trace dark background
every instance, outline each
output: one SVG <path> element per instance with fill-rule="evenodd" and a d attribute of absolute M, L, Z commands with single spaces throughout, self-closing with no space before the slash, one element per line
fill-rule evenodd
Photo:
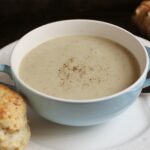
<path fill-rule="evenodd" d="M 52 22 L 60 20 L 69 19 L 92 19 L 104 21 L 115 24 L 124 28 L 136 35 L 141 36 L 145 38 L 138 30 L 135 26 L 132 21 L 132 17 L 136 8 L 142 0 L 0 0 L 0 48 L 16 40 L 17 40 L 29 31 L 41 25 Z M 150 87 L 149 89 L 144 91 L 150 91 Z"/>
<path fill-rule="evenodd" d="M 135 27 L 132 22 L 131 18 L 134 13 L 135 8 L 138 6 L 141 0 L 0 0 L 0 48 L 13 41 L 17 40 L 26 33 L 34 28 L 44 24 L 49 23 L 55 21 L 67 19 L 75 19 L 79 18 L 88 19 L 94 19 L 109 22 L 120 26 L 128 30 L 137 35 L 142 36 Z"/>

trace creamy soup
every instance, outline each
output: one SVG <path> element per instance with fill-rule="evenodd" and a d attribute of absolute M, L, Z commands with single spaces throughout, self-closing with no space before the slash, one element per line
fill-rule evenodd
<path fill-rule="evenodd" d="M 114 42 L 107 39 L 91 36 L 87 36 L 76 35 L 72 36 L 65 36 L 56 38 L 48 41 L 39 45 L 29 52 L 24 58 L 21 63 L 19 73 L 22 80 L 28 85 L 34 89 L 38 91 L 46 94 L 52 96 L 59 97 L 67 99 L 90 99 L 99 98 L 111 95 L 121 91 L 128 87 L 132 84 L 138 79 L 139 75 L 139 66 L 136 60 L 132 54 L 128 50 L 122 46 Z"/>

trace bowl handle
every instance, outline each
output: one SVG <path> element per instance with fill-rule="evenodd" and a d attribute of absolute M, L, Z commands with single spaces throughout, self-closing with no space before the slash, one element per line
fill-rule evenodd
<path fill-rule="evenodd" d="M 145 84 L 144 82 L 143 88 L 146 88 L 150 86 L 150 78 L 146 79 Z M 149 72 L 150 70 L 150 47 L 145 46 L 146 49 L 148 53 L 149 57 Z"/>
<path fill-rule="evenodd" d="M 3 64 L 0 64 L 0 72 L 6 73 L 12 80 L 11 70 L 11 67 L 7 65 Z M 5 85 L 14 90 L 16 89 L 15 86 L 5 83 L 4 83 L 0 81 L 0 85 L 1 84 Z"/>
<path fill-rule="evenodd" d="M 12 79 L 11 71 L 11 67 L 7 65 L 3 64 L 0 64 L 0 72 L 4 72 L 4 73 L 8 74 L 8 76 Z M 146 88 L 150 86 L 150 79 L 146 79 L 145 84 L 144 82 L 143 88 Z M 5 85 L 11 88 L 12 89 L 16 89 L 15 86 L 8 84 L 4 83 L 0 81 L 0 83 Z M 145 46 L 146 49 L 148 53 L 150 59 L 150 48 L 150 47 Z M 149 72 L 150 70 L 150 60 L 149 61 Z"/>

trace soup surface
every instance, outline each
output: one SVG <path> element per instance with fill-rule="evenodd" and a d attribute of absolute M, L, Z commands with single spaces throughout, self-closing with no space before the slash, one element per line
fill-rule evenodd
<path fill-rule="evenodd" d="M 69 99 L 90 99 L 103 97 L 111 95 L 127 88 L 137 80 L 139 76 L 139 65 L 134 57 L 127 49 L 116 43 L 107 39 L 91 36 L 78 35 L 69 36 L 59 37 L 48 41 L 36 47 L 27 54 L 23 59 L 20 66 L 19 74 L 22 80 L 28 85 L 34 89 L 38 91 L 46 94 L 52 96 L 64 98 Z"/>

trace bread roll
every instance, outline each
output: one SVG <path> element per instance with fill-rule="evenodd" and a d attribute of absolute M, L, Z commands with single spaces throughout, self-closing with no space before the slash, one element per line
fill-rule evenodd
<path fill-rule="evenodd" d="M 133 20 L 135 24 L 143 35 L 146 35 L 149 39 L 150 37 L 150 1 L 148 0 L 143 1 L 140 5 L 139 5 L 135 11 L 135 15 L 133 16 Z"/>

